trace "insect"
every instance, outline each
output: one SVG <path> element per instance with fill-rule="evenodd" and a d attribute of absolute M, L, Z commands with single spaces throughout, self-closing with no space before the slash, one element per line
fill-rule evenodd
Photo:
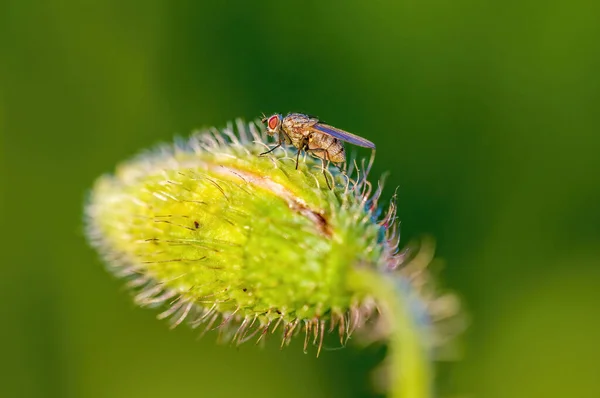
<path fill-rule="evenodd" d="M 327 163 L 331 162 L 337 164 L 346 162 L 346 157 L 343 142 L 347 142 L 359 146 L 375 150 L 375 144 L 363 138 L 321 122 L 318 118 L 298 113 L 290 113 L 284 117 L 280 114 L 275 114 L 269 117 L 263 117 L 262 122 L 267 124 L 267 133 L 272 136 L 278 134 L 278 144 L 270 150 L 260 154 L 260 156 L 270 153 L 285 143 L 293 145 L 298 150 L 296 156 L 296 170 L 298 166 L 300 152 L 304 151 L 322 160 L 322 168 L 328 187 L 332 189 L 325 172 Z"/>

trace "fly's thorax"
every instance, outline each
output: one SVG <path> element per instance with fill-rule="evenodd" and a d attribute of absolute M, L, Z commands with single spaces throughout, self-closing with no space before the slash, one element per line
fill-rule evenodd
<path fill-rule="evenodd" d="M 282 127 L 285 137 L 286 142 L 299 149 L 303 149 L 306 143 L 306 138 L 302 131 L 298 131 L 292 128 L 286 128 L 286 126 Z"/>
<path fill-rule="evenodd" d="M 310 133 L 310 127 L 319 122 L 318 119 L 310 117 L 306 115 L 295 113 L 290 113 L 282 120 L 282 128 L 293 142 L 296 147 L 301 147 L 304 139 L 307 139 Z"/>
<path fill-rule="evenodd" d="M 290 113 L 283 118 L 283 124 L 286 125 L 296 127 L 308 127 L 313 125 L 319 122 L 319 119 L 304 114 L 296 113 Z"/>

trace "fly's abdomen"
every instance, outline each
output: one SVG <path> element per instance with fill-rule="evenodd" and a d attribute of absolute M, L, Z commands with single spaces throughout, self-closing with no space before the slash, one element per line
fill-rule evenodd
<path fill-rule="evenodd" d="M 311 154 L 322 159 L 328 160 L 334 163 L 340 163 L 345 161 L 345 151 L 342 143 L 337 139 L 328 135 L 315 133 L 313 132 L 309 140 L 308 146 Z"/>
<path fill-rule="evenodd" d="M 333 146 L 328 149 L 328 158 L 331 162 L 336 163 L 342 163 L 346 161 L 346 159 L 345 150 L 343 144 L 337 140 L 336 145 Z"/>

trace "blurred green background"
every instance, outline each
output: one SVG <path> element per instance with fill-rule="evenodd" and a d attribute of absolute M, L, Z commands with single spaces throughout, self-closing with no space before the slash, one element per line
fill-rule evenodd
<path fill-rule="evenodd" d="M 305 111 L 378 143 L 374 174 L 390 171 L 385 197 L 399 185 L 399 208 L 405 238 L 428 232 L 438 239 L 438 254 L 445 259 L 444 284 L 462 295 L 473 323 L 462 338 L 463 360 L 440 365 L 438 385 L 441 397 L 600 397 L 600 318 L 600 50 L 600 2 L 541 1 L 376 1 L 160 2 L 4 0 L 0 2 L 0 197 L 2 233 L 0 397 L 370 397 L 369 373 L 382 356 L 377 348 L 328 351 L 318 359 L 302 353 L 301 342 L 281 352 L 274 338 L 264 350 L 249 344 L 238 349 L 216 344 L 214 334 L 197 341 L 197 333 L 181 327 L 173 332 L 150 311 L 135 308 L 120 282 L 108 274 L 82 234 L 82 208 L 85 196 L 94 179 L 141 149 L 201 127 L 224 124 L 235 117 L 255 118 L 262 112 Z"/>

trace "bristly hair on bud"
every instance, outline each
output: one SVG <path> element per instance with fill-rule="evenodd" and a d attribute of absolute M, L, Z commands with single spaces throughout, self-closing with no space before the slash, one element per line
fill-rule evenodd
<path fill-rule="evenodd" d="M 161 308 L 158 318 L 168 318 L 172 327 L 185 323 L 204 331 L 217 329 L 222 340 L 238 344 L 251 340 L 260 341 L 268 334 L 280 333 L 282 345 L 287 345 L 294 335 L 303 334 L 305 351 L 310 343 L 316 345 L 319 354 L 325 332 L 336 332 L 344 345 L 355 329 L 363 329 L 372 315 L 381 314 L 367 328 L 375 335 L 393 340 L 397 322 L 402 322 L 401 329 L 411 327 L 426 358 L 435 344 L 435 319 L 445 319 L 456 312 L 456 304 L 449 295 L 441 296 L 433 288 L 427 267 L 433 250 L 400 250 L 395 194 L 385 212 L 378 206 L 384 184 L 378 182 L 375 188 L 367 179 L 368 168 L 363 161 L 351 160 L 345 173 L 333 167 L 325 170 L 334 184 L 333 189 L 327 188 L 321 162 L 307 155 L 295 170 L 295 154 L 282 147 L 267 156 L 257 156 L 268 148 L 266 131 L 260 123 L 246 123 L 239 121 L 221 130 L 213 129 L 142 154 L 118 166 L 114 174 L 102 176 L 96 181 L 85 207 L 87 236 L 114 275 L 126 280 L 140 306 Z M 403 380 L 410 379 L 410 372 L 404 371 Z"/>

